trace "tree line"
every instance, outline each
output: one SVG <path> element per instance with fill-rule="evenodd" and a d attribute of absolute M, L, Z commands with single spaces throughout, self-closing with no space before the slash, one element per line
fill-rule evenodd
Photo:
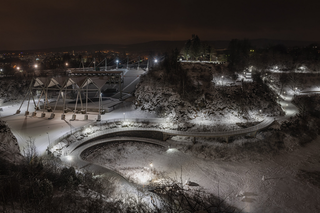
<path fill-rule="evenodd" d="M 305 69 L 313 71 L 318 71 L 320 68 L 320 59 L 319 48 L 317 44 L 311 44 L 305 47 L 295 47 L 289 48 L 284 45 L 280 44 L 276 45 L 269 45 L 263 48 L 257 48 L 252 45 L 249 40 L 244 39 L 244 40 L 233 39 L 230 42 L 227 50 L 226 51 L 227 60 L 229 64 L 229 68 L 235 71 L 243 71 L 249 67 L 249 66 L 253 66 L 255 70 L 261 71 L 265 71 L 271 68 L 275 68 L 283 71 L 298 70 L 304 71 Z"/>

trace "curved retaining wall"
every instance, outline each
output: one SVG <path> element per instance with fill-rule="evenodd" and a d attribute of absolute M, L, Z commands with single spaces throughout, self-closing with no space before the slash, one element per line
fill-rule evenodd
<path fill-rule="evenodd" d="M 69 153 L 84 144 L 96 139 L 101 139 L 104 135 L 114 134 L 122 132 L 132 132 L 136 131 L 142 132 L 140 131 L 149 132 L 159 132 L 163 134 L 163 139 L 167 135 L 175 136 L 198 137 L 210 137 L 214 138 L 221 137 L 227 138 L 233 136 L 244 135 L 252 133 L 256 133 L 258 131 L 268 127 L 274 122 L 274 118 L 267 118 L 257 125 L 239 130 L 226 131 L 214 132 L 192 132 L 173 130 L 168 130 L 156 128 L 148 128 L 126 127 L 121 128 L 109 129 L 105 130 L 96 132 L 70 145 L 66 150 L 65 154 Z M 165 119 L 126 119 L 126 121 L 135 122 L 163 123 L 165 123 Z M 56 144 L 63 139 L 71 134 L 71 131 L 56 140 L 55 143 Z M 116 122 L 123 121 L 123 119 L 111 119 L 113 120 L 108 120 L 104 123 L 111 123 Z M 86 125 L 86 126 L 79 128 L 75 131 L 72 132 L 81 131 L 90 126 L 91 125 Z"/>

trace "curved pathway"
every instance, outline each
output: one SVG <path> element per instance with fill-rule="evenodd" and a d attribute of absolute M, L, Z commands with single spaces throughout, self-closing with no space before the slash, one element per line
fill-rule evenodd
<path fill-rule="evenodd" d="M 70 153 L 79 147 L 91 141 L 95 138 L 99 137 L 113 133 L 123 132 L 136 131 L 145 131 L 162 132 L 164 141 L 169 136 L 178 136 L 195 137 L 193 138 L 200 137 L 206 137 L 211 138 L 224 137 L 228 142 L 228 137 L 242 135 L 250 134 L 254 134 L 258 131 L 268 127 L 274 122 L 274 118 L 268 117 L 257 125 L 250 127 L 238 130 L 225 131 L 215 132 L 190 132 L 186 131 L 170 130 L 155 128 L 145 128 L 129 127 L 125 127 L 105 130 L 94 133 L 89 136 L 77 141 L 73 143 L 64 150 L 64 155 Z M 115 119 L 113 120 L 109 120 L 109 122 L 119 121 L 122 119 Z M 133 118 L 128 120 L 134 120 Z M 143 121 L 149 121 L 148 119 Z M 154 120 L 156 119 L 151 119 Z"/>

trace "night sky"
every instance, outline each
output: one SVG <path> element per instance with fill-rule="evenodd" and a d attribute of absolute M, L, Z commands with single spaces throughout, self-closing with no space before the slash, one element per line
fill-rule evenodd
<path fill-rule="evenodd" d="M 0 8 L 0 50 L 36 49 L 41 48 L 94 44 L 127 44 L 159 40 L 188 40 L 192 34 L 198 34 L 201 40 L 228 40 L 234 38 L 242 39 L 246 38 L 251 39 L 260 38 L 290 40 L 320 41 L 320 17 L 319 13 L 320 1 L 265 0 L 226 0 L 222 1 L 206 0 L 174 0 L 150 1 L 142 0 L 137 1 L 131 0 L 92 0 L 88 1 L 80 0 L 2 0 Z"/>

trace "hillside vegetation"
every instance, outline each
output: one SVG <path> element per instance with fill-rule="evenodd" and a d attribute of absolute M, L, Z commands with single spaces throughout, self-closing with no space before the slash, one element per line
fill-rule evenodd
<path fill-rule="evenodd" d="M 188 120 L 203 116 L 207 120 L 211 120 L 227 118 L 231 119 L 254 120 L 263 113 L 266 116 L 279 116 L 282 112 L 281 107 L 276 101 L 276 96 L 264 85 L 262 81 L 256 81 L 252 83 L 244 83 L 240 85 L 231 84 L 234 78 L 233 74 L 229 73 L 227 68 L 223 65 L 218 65 L 195 63 L 178 63 L 166 66 L 165 64 L 157 70 L 152 70 L 142 77 L 140 83 L 135 91 L 136 101 L 142 110 L 156 111 L 160 117 L 168 116 L 178 120 Z M 221 76 L 223 76 L 223 80 L 221 82 Z M 220 81 L 216 80 L 220 78 Z"/>

